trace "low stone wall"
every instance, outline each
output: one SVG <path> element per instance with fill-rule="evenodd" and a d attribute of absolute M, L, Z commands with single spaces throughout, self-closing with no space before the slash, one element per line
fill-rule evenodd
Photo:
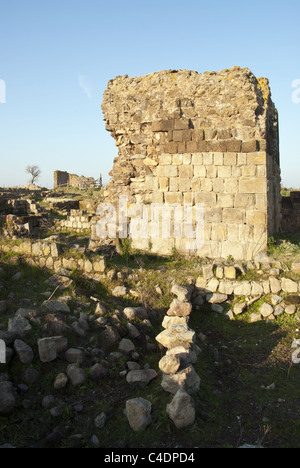
<path fill-rule="evenodd" d="M 56 224 L 56 228 L 59 229 L 65 229 L 80 232 L 91 229 L 91 225 L 92 215 L 87 213 L 85 212 L 87 211 L 79 210 L 71 210 L 70 214 L 67 218 L 66 220 L 57 220 Z"/>
<path fill-rule="evenodd" d="M 69 174 L 69 173 L 65 171 L 60 171 L 58 170 L 54 172 L 54 188 L 62 186 L 70 186 L 78 188 L 83 189 L 95 186 L 96 184 L 96 180 L 92 177 L 79 176 L 75 174 Z"/>
<path fill-rule="evenodd" d="M 18 245 L 0 245 L 0 250 L 3 252 L 13 252 L 22 256 L 22 257 L 27 263 L 31 265 L 55 270 L 59 268 L 63 268 L 71 270 L 78 270 L 90 275 L 104 273 L 106 264 L 103 256 L 96 255 L 89 258 L 86 256 L 83 258 L 67 257 L 62 253 L 60 252 L 60 248 L 58 243 L 51 241 L 43 241 L 33 242 L 27 240 Z"/>

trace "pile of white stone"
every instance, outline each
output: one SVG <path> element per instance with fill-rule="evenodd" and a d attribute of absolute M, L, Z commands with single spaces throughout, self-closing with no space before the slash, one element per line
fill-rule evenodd
<path fill-rule="evenodd" d="M 165 329 L 155 338 L 159 343 L 167 349 L 166 353 L 159 362 L 159 367 L 162 372 L 162 380 L 161 384 L 164 390 L 173 395 L 172 401 L 167 405 L 167 413 L 174 423 L 177 428 L 182 428 L 193 424 L 195 420 L 195 408 L 194 401 L 191 395 L 197 392 L 200 386 L 200 379 L 193 366 L 197 360 L 197 356 L 200 350 L 195 343 L 195 332 L 189 328 L 188 324 L 190 315 L 192 310 L 192 305 L 190 301 L 192 293 L 192 288 L 176 284 L 172 287 L 171 291 L 177 298 L 173 300 L 163 320 L 162 325 Z"/>

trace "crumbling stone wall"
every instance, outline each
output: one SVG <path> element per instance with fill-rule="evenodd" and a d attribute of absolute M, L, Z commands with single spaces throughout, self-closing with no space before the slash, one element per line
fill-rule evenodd
<path fill-rule="evenodd" d="M 292 191 L 289 196 L 282 197 L 282 208 L 281 231 L 284 232 L 296 232 L 300 230 L 300 191 Z"/>
<path fill-rule="evenodd" d="M 82 189 L 95 186 L 97 182 L 94 178 L 90 177 L 79 176 L 75 174 L 69 174 L 68 172 L 64 171 L 58 171 L 58 170 L 54 172 L 54 188 L 60 187 L 63 186 L 71 186 L 73 187 Z"/>
<path fill-rule="evenodd" d="M 204 245 L 196 251 L 198 255 L 214 258 L 232 256 L 237 259 L 250 259 L 267 245 L 267 239 L 277 231 L 280 221 L 280 178 L 278 132 L 278 117 L 266 78 L 256 78 L 248 68 L 233 67 L 219 72 L 207 72 L 203 74 L 187 70 L 162 71 L 139 77 L 120 76 L 109 82 L 104 94 L 102 106 L 106 128 L 115 140 L 118 150 L 105 193 L 107 200 L 117 202 L 120 195 L 127 195 L 129 203 L 204 204 Z M 133 246 L 166 255 L 174 248 L 185 253 L 185 239 L 172 237 L 168 239 L 134 239 Z"/>

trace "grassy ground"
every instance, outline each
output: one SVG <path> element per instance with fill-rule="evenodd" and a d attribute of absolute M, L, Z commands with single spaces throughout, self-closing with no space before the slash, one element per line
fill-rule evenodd
<path fill-rule="evenodd" d="M 161 321 L 155 319 L 151 330 L 137 322 L 143 336 L 135 343 L 140 356 L 139 362 L 157 370 L 159 376 L 144 388 L 130 386 L 119 373 L 126 369 L 126 358 L 108 358 L 109 376 L 97 385 L 89 380 L 77 389 L 70 385 L 59 391 L 52 389 L 56 374 L 66 371 L 66 362 L 60 359 L 48 364 L 41 363 L 37 357 L 31 364 L 40 374 L 38 381 L 24 393 L 18 390 L 17 406 L 11 416 L 0 416 L 0 444 L 9 443 L 18 447 L 70 447 L 76 445 L 76 434 L 82 434 L 81 447 L 92 447 L 91 436 L 96 434 L 102 447 L 135 447 L 172 448 L 177 447 L 234 448 L 246 443 L 272 448 L 300 448 L 300 365 L 292 364 L 292 341 L 299 337 L 299 316 L 283 316 L 271 322 L 250 323 L 250 314 L 259 306 L 256 302 L 248 312 L 229 322 L 225 316 L 212 312 L 208 305 L 192 312 L 190 326 L 197 333 L 197 343 L 201 350 L 195 368 L 201 379 L 200 391 L 194 396 L 197 416 L 194 425 L 182 430 L 176 429 L 165 410 L 172 397 L 162 390 L 158 363 L 164 352 L 147 350 L 147 342 L 155 343 L 155 338 L 161 330 Z M 109 317 L 117 309 L 121 310 L 126 306 L 142 303 L 150 309 L 164 313 L 172 299 L 170 292 L 172 280 L 186 285 L 201 273 L 201 261 L 197 259 L 184 259 L 175 254 L 166 258 L 140 254 L 124 249 L 122 254 L 109 259 L 108 269 L 114 269 L 123 275 L 123 280 L 140 294 L 140 299 L 129 296 L 121 299 L 112 298 L 110 291 L 120 281 L 104 279 L 100 284 L 89 281 L 76 271 L 72 273 L 73 283 L 64 293 L 74 316 L 80 308 L 92 317 L 96 306 L 89 300 L 90 296 L 98 297 L 107 305 Z M 39 308 L 45 298 L 42 294 L 50 288 L 44 282 L 52 273 L 20 263 L 17 256 L 10 254 L 1 254 L 0 261 L 3 272 L 0 276 L 0 300 L 5 300 L 10 293 L 8 309 L 0 318 L 0 330 L 6 330 L 8 318 L 14 315 L 18 307 Z M 124 412 L 126 399 L 140 396 L 152 402 L 152 423 L 144 432 L 136 433 L 131 430 Z M 270 241 L 270 251 L 274 257 L 288 263 L 298 258 L 300 247 L 299 236 L 283 236 Z M 82 338 L 69 334 L 69 347 L 81 347 L 88 350 L 97 345 L 99 330 L 91 325 L 87 336 Z M 22 373 L 28 366 L 20 364 L 15 357 L 7 368 L 1 367 L 0 371 L 6 372 L 16 385 L 22 381 Z M 55 419 L 41 404 L 42 398 L 50 394 L 54 395 L 62 413 Z M 37 339 L 43 334 L 44 314 L 38 311 L 42 324 L 34 324 L 32 333 L 26 340 L 32 347 L 37 356 Z M 104 429 L 97 429 L 94 424 L 95 416 L 104 411 L 107 418 Z M 93 363 L 90 353 L 84 365 L 87 374 Z M 22 274 L 21 279 L 15 283 L 11 278 L 19 270 Z M 26 410 L 21 404 L 26 399 L 31 402 Z M 78 403 L 83 406 L 82 411 L 75 410 Z M 71 317 L 64 317 L 67 323 L 71 324 Z M 158 285 L 163 294 L 156 291 Z M 55 298 L 62 294 L 56 291 Z"/>

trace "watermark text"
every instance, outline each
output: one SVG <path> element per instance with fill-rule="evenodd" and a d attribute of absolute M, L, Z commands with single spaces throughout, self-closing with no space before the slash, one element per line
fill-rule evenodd
<path fill-rule="evenodd" d="M 0 79 L 0 104 L 5 104 L 6 102 L 6 84 L 4 80 L 2 79 Z"/>
<path fill-rule="evenodd" d="M 292 88 L 295 88 L 295 90 L 292 94 L 292 102 L 296 104 L 300 103 L 300 79 L 294 79 L 292 83 Z"/>
<path fill-rule="evenodd" d="M 5 364 L 6 362 L 6 345 L 4 341 L 0 339 L 0 364 Z"/>
<path fill-rule="evenodd" d="M 114 239 L 118 238 L 147 239 L 150 241 L 154 239 L 184 239 L 187 250 L 196 250 L 202 248 L 204 241 L 204 206 L 201 202 L 195 205 L 188 203 L 182 205 L 178 203 L 171 204 L 161 203 L 163 204 L 155 203 L 147 204 L 139 203 L 129 204 L 126 196 L 120 196 L 118 203 L 114 204 L 110 203 L 102 203 L 98 206 L 96 214 L 99 218 L 96 225 L 96 234 L 99 239 Z"/>

